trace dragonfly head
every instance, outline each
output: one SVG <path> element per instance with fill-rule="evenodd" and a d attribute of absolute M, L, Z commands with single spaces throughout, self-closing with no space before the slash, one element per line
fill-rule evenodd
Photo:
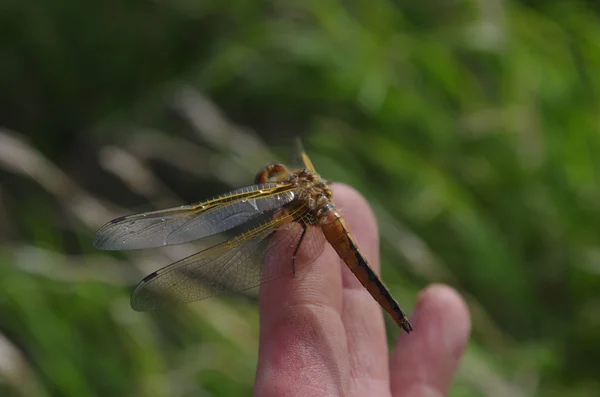
<path fill-rule="evenodd" d="M 260 184 L 271 182 L 282 182 L 288 179 L 292 176 L 292 172 L 283 164 L 273 164 L 266 167 L 257 173 L 255 179 L 255 183 Z"/>

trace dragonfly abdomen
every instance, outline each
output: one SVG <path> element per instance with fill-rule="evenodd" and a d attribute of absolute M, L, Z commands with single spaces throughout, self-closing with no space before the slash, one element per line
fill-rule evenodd
<path fill-rule="evenodd" d="M 333 206 L 329 205 L 321 215 L 322 220 L 321 225 L 325 237 L 357 278 L 384 310 L 390 314 L 394 321 L 408 333 L 412 331 L 412 327 L 405 314 L 391 295 L 389 291 L 375 272 L 372 270 L 367 261 L 355 242 L 343 217 L 337 212 Z"/>

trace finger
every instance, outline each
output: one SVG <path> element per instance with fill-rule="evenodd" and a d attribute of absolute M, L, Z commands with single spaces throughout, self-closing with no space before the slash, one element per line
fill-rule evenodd
<path fill-rule="evenodd" d="M 469 313 L 464 301 L 455 290 L 447 286 L 438 284 L 429 287 L 420 295 L 413 320 L 414 332 L 409 335 L 402 335 L 393 353 L 391 361 L 391 386 L 393 395 L 406 397 L 427 396 L 446 396 L 451 384 L 452 378 L 468 340 L 471 326 Z"/>
<path fill-rule="evenodd" d="M 382 311 L 377 303 L 349 269 L 342 263 L 343 307 L 342 316 L 347 335 L 350 372 L 349 395 L 363 396 L 372 395 L 381 396 L 389 394 L 388 352 Z M 379 237 L 375 217 L 366 201 L 357 191 L 346 185 L 336 184 L 334 200 L 338 208 L 346 220 L 361 250 L 372 268 L 378 273 L 380 265 L 379 256 Z"/>
<path fill-rule="evenodd" d="M 342 287 L 339 257 L 326 242 L 323 254 L 309 266 L 298 270 L 294 276 L 284 277 L 263 285 L 260 290 L 260 336 L 259 359 L 256 378 L 255 396 L 286 396 L 344 395 L 347 385 L 348 363 L 345 332 L 341 318 L 342 302 Z M 298 258 L 302 258 L 302 251 L 311 246 L 311 241 L 303 241 L 298 252 Z M 278 265 L 267 260 L 265 267 Z M 293 252 L 287 252 L 283 254 L 291 256 Z M 315 237 L 308 233 L 306 238 Z"/>

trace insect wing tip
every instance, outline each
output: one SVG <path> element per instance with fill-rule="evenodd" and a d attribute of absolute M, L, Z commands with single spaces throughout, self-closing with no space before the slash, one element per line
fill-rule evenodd
<path fill-rule="evenodd" d="M 125 218 L 126 220 L 126 216 L 123 216 L 116 218 L 110 221 L 109 224 L 113 224 L 118 223 L 124 220 Z"/>
<path fill-rule="evenodd" d="M 104 242 L 103 234 L 102 233 L 102 228 L 95 233 L 92 242 L 93 247 L 99 250 L 104 250 L 107 248 L 103 246 Z"/>
<path fill-rule="evenodd" d="M 156 294 L 148 284 L 154 279 L 158 276 L 158 272 L 153 272 L 145 277 L 137 284 L 132 293 L 130 300 L 130 304 L 133 310 L 139 312 L 143 312 L 152 310 L 156 308 L 157 298 Z"/>

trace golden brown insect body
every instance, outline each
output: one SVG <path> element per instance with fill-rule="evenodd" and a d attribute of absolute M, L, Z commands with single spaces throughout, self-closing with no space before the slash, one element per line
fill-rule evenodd
<path fill-rule="evenodd" d="M 225 291 L 245 291 L 296 271 L 296 255 L 300 258 L 298 266 L 305 266 L 317 259 L 327 240 L 361 283 L 400 327 L 409 332 L 413 329 L 405 315 L 359 249 L 342 215 L 332 200 L 333 194 L 328 182 L 318 174 L 307 155 L 301 151 L 304 168 L 291 170 L 282 164 L 270 165 L 257 174 L 255 185 L 247 186 L 199 203 L 116 218 L 98 230 L 93 243 L 98 249 L 113 250 L 134 250 L 186 243 L 207 237 L 236 230 L 233 236 L 202 251 L 164 267 L 146 276 L 136 287 L 132 294 L 131 305 L 137 311 L 153 310 L 174 304 L 182 304 L 207 298 Z"/>
<path fill-rule="evenodd" d="M 412 327 L 406 316 L 376 273 L 372 270 L 353 237 L 345 220 L 332 201 L 333 193 L 328 183 L 315 172 L 308 169 L 303 169 L 292 171 L 282 164 L 275 164 L 267 167 L 257 174 L 256 183 L 263 183 L 277 181 L 283 181 L 298 186 L 297 198 L 286 206 L 292 207 L 297 206 L 305 206 L 309 208 L 311 225 L 320 226 L 327 240 L 361 283 L 386 312 L 388 312 L 395 322 L 408 333 L 412 331 Z M 296 252 L 302 242 L 301 238 L 295 251 Z"/>

